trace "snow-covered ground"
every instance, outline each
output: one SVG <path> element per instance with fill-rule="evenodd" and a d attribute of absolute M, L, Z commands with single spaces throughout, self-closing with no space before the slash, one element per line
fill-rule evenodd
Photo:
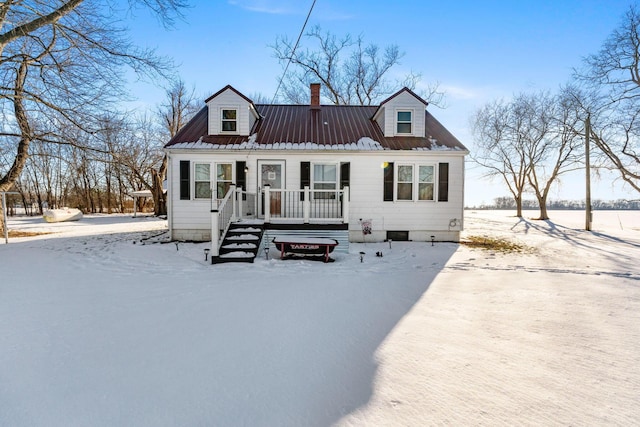
<path fill-rule="evenodd" d="M 40 218 L 10 218 L 9 229 L 55 232 L 44 236 L 11 239 L 9 244 L 0 243 L 0 426 L 232 426 L 635 425 L 640 419 L 640 212 L 594 212 L 593 232 L 583 232 L 584 213 L 551 211 L 552 221 L 518 220 L 511 211 L 466 211 L 464 236 L 505 237 L 528 247 L 523 253 L 507 253 L 447 243 L 402 242 L 351 244 L 350 254 L 334 254 L 335 263 L 274 259 L 275 249 L 252 264 L 210 264 L 203 261 L 206 244 L 162 243 L 166 221 L 145 217 L 88 215 L 76 223 L 47 224 Z"/>

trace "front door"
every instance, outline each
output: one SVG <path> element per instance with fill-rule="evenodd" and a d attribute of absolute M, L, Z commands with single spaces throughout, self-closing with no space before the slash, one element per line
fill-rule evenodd
<path fill-rule="evenodd" d="M 262 189 L 267 185 L 270 185 L 271 190 L 280 190 L 284 189 L 285 177 L 285 161 L 275 161 L 259 160 L 258 163 L 259 172 L 258 177 L 258 187 Z M 269 200 L 270 214 L 276 216 L 282 216 L 282 193 L 279 191 L 273 191 Z M 261 216 L 264 215 L 264 195 L 263 193 L 261 207 Z"/>

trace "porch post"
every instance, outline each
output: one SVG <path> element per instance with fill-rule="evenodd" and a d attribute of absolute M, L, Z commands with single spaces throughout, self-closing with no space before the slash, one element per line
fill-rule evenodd
<path fill-rule="evenodd" d="M 242 192 L 243 188 L 239 186 L 236 190 L 235 199 L 237 200 L 238 206 L 238 219 L 242 221 L 243 211 L 243 199 Z"/>
<path fill-rule="evenodd" d="M 342 208 L 343 206 L 343 223 L 348 224 L 349 222 L 349 186 L 345 186 L 343 189 Z"/>
<path fill-rule="evenodd" d="M 310 217 L 310 195 L 309 186 L 304 186 L 304 191 L 303 212 L 303 221 L 305 224 L 309 223 Z"/>
<path fill-rule="evenodd" d="M 212 261 L 219 256 L 219 237 L 220 239 L 219 232 L 220 234 L 219 225 L 219 216 L 217 208 L 216 210 L 211 210 L 211 255 Z"/>
<path fill-rule="evenodd" d="M 264 187 L 264 222 L 266 223 L 270 223 L 270 184 L 266 184 Z"/>
<path fill-rule="evenodd" d="M 236 185 L 231 183 L 229 191 L 231 193 L 229 198 L 231 199 L 232 206 L 232 210 L 231 221 L 236 221 L 237 217 L 237 209 L 235 201 L 236 195 Z"/>

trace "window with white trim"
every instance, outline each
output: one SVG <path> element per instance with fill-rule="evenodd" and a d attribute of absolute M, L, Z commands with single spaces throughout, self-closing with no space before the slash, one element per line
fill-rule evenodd
<path fill-rule="evenodd" d="M 408 165 L 398 165 L 396 181 L 396 190 L 397 200 L 413 200 L 413 165 Z"/>
<path fill-rule="evenodd" d="M 337 190 L 338 186 L 338 165 L 334 163 L 314 163 L 312 168 L 311 189 L 314 190 Z M 312 196 L 316 199 L 335 199 L 336 195 L 335 191 L 331 192 L 326 191 L 318 192 L 314 191 Z"/>
<path fill-rule="evenodd" d="M 434 178 L 435 174 L 433 165 L 418 165 L 418 200 L 434 200 Z"/>
<path fill-rule="evenodd" d="M 206 163 L 194 163 L 194 197 L 197 199 L 211 199 L 211 183 L 210 164 Z"/>
<path fill-rule="evenodd" d="M 222 119 L 221 128 L 222 132 L 237 132 L 237 109 L 221 109 L 221 121 Z"/>
<path fill-rule="evenodd" d="M 221 199 L 225 197 L 233 181 L 233 163 L 216 163 L 216 184 L 217 198 Z"/>
<path fill-rule="evenodd" d="M 412 110 L 398 110 L 396 113 L 396 134 L 405 134 L 409 135 L 412 134 Z"/>
<path fill-rule="evenodd" d="M 435 165 L 419 164 L 398 164 L 396 168 L 395 177 L 395 201 L 435 201 Z"/>

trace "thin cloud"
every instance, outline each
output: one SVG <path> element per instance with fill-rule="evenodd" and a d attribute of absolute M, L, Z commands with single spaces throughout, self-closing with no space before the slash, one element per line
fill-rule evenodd
<path fill-rule="evenodd" d="M 282 15 L 299 15 L 307 12 L 311 4 L 311 1 L 307 2 L 288 0 L 228 0 L 228 4 L 251 12 Z M 341 21 L 354 19 L 354 15 L 344 13 L 331 7 L 328 8 L 319 2 L 314 11 L 315 18 L 324 21 Z"/>
<path fill-rule="evenodd" d="M 280 1 L 258 0 L 227 0 L 230 5 L 239 7 L 245 10 L 258 13 L 263 13 L 279 15 L 293 14 L 299 12 L 292 1 Z"/>
<path fill-rule="evenodd" d="M 468 100 L 471 99 L 475 99 L 482 96 L 476 89 L 471 89 L 459 86 L 444 85 L 440 88 L 449 96 L 458 99 L 464 99 Z"/>

